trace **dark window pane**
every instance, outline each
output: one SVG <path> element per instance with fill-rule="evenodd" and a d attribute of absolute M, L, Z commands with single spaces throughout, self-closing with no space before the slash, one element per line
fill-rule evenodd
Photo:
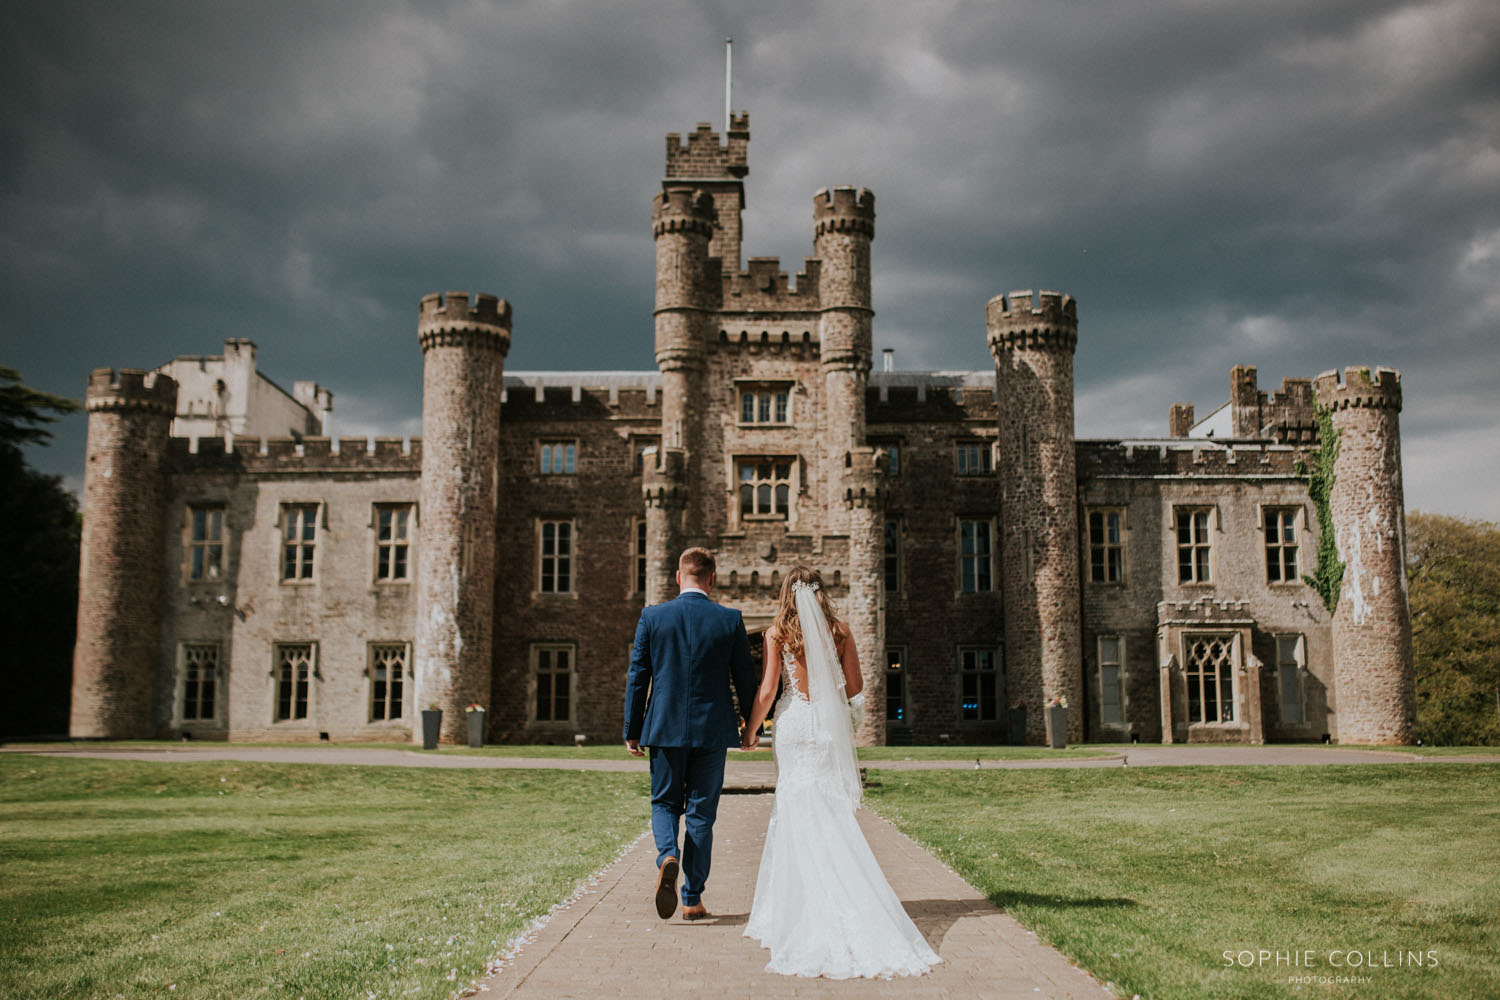
<path fill-rule="evenodd" d="M 536 717 L 539 721 L 550 721 L 552 700 L 551 693 L 551 685 L 552 675 L 544 672 L 539 672 L 536 683 L 537 684 Z"/>

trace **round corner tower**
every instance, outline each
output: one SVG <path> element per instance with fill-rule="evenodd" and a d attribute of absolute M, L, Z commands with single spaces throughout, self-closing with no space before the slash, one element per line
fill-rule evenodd
<path fill-rule="evenodd" d="M 814 195 L 815 255 L 821 262 L 819 285 L 819 347 L 825 394 L 824 424 L 829 453 L 837 456 L 864 443 L 865 390 L 872 359 L 871 245 L 875 232 L 875 196 L 866 188 L 838 187 L 820 190 Z"/>
<path fill-rule="evenodd" d="M 866 706 L 865 719 L 856 737 L 861 745 L 885 743 L 885 655 L 883 641 L 883 536 L 885 511 L 883 478 L 874 450 L 866 445 L 866 391 L 873 353 L 871 277 L 871 245 L 875 235 L 875 196 L 868 189 L 843 186 L 818 191 L 814 196 L 815 256 L 820 262 L 819 286 L 819 356 L 823 380 L 822 451 L 831 492 L 830 510 L 845 509 L 849 539 L 849 591 L 842 610 L 861 657 Z"/>
<path fill-rule="evenodd" d="M 715 208 L 712 196 L 690 185 L 668 183 L 653 202 L 653 233 L 656 248 L 655 357 L 662 376 L 661 448 L 656 468 L 645 475 L 648 555 L 647 603 L 658 603 L 671 597 L 677 557 L 693 527 L 685 522 L 693 513 L 687 499 L 699 465 L 709 326 L 717 290 L 710 288 L 709 245 L 714 233 Z"/>
<path fill-rule="evenodd" d="M 83 501 L 78 620 L 69 729 L 72 738 L 142 738 L 154 735 L 153 702 L 165 543 L 165 463 L 170 425 L 176 409 L 177 383 L 165 374 L 106 369 L 92 371 L 86 391 L 88 423 Z"/>
<path fill-rule="evenodd" d="M 1337 372 L 1324 372 L 1313 381 L 1318 406 L 1328 414 L 1337 439 L 1329 506 L 1338 554 L 1344 566 L 1338 602 L 1331 622 L 1339 741 L 1343 743 L 1410 744 L 1415 737 L 1415 703 L 1411 624 L 1406 582 L 1404 502 L 1398 417 L 1403 402 L 1398 371 L 1349 367 L 1341 380 Z"/>
<path fill-rule="evenodd" d="M 1064 696 L 1076 710 L 1068 713 L 1069 741 L 1083 739 L 1083 698 L 1074 427 L 1073 357 L 1077 341 L 1077 313 L 1074 298 L 1060 293 L 1020 291 L 992 299 L 987 306 L 988 341 L 995 363 L 999 413 L 1000 547 L 1008 698 L 1023 696 L 1035 706 Z M 1035 743 L 1044 739 L 1044 712 L 1027 713 L 1027 741 Z"/>
<path fill-rule="evenodd" d="M 442 736 L 444 742 L 460 742 L 466 738 L 465 705 L 473 703 L 489 706 L 491 692 L 500 411 L 504 362 L 511 342 L 511 305 L 491 295 L 478 294 L 471 306 L 467 292 L 425 295 L 420 304 L 419 340 L 424 356 L 420 529 L 422 549 L 418 579 L 415 663 L 419 707 L 435 704 L 444 710 Z"/>

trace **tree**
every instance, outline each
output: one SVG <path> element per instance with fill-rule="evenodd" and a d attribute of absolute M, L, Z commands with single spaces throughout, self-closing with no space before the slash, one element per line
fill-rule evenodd
<path fill-rule="evenodd" d="M 42 474 L 27 465 L 21 446 L 51 440 L 46 424 L 80 408 L 79 403 L 24 386 L 19 372 L 0 365 L 0 554 L 0 631 L 10 644 L 3 671 L 6 694 L 0 714 L 0 738 L 63 734 L 67 732 L 78 590 L 80 522 L 76 499 L 64 488 L 60 477 Z"/>
<path fill-rule="evenodd" d="M 1407 566 L 1412 623 L 1417 702 L 1418 733 L 1424 743 L 1455 745 L 1500 745 L 1500 525 L 1414 511 L 1407 514 Z"/>

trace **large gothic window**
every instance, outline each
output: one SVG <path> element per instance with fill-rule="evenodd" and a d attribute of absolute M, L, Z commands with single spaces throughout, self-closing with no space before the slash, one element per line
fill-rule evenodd
<path fill-rule="evenodd" d="M 218 687 L 220 647 L 217 643 L 192 643 L 181 646 L 183 689 L 181 718 L 185 721 L 212 721 L 215 717 L 216 692 Z"/>
<path fill-rule="evenodd" d="M 1233 635 L 1205 635 L 1192 637 L 1188 645 L 1186 675 L 1190 723 L 1234 722 L 1234 693 L 1233 689 L 1234 639 Z"/>
<path fill-rule="evenodd" d="M 379 721 L 402 718 L 405 698 L 405 683 L 410 647 L 408 643 L 378 643 L 370 645 L 371 721 Z"/>
<path fill-rule="evenodd" d="M 274 675 L 276 682 L 276 721 L 294 721 L 308 718 L 311 693 L 311 681 L 314 669 L 316 647 L 311 643 L 276 644 Z"/>

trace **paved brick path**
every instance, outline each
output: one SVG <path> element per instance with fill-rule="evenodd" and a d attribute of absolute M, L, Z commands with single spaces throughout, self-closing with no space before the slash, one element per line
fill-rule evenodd
<path fill-rule="evenodd" d="M 715 918 L 695 923 L 657 918 L 651 901 L 655 849 L 647 837 L 640 841 L 567 909 L 560 911 L 503 969 L 482 982 L 485 997 L 549 1000 L 561 998 L 751 997 L 771 999 L 787 997 L 1020 998 L 1103 998 L 1113 996 L 1099 982 L 1044 944 L 886 821 L 862 808 L 859 819 L 879 862 L 915 922 L 944 961 L 925 976 L 888 981 L 800 979 L 764 972 L 769 953 L 742 935 L 750 907 L 771 801 L 770 795 L 728 795 L 723 798 L 715 831 L 714 867 L 703 899 Z"/>

